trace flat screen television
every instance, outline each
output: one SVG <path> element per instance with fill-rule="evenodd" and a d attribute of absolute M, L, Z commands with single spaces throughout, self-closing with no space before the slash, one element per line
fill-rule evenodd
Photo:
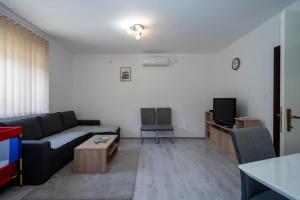
<path fill-rule="evenodd" d="M 235 124 L 236 110 L 236 98 L 214 98 L 213 101 L 213 118 L 216 123 L 222 125 L 227 125 L 232 126 Z"/>

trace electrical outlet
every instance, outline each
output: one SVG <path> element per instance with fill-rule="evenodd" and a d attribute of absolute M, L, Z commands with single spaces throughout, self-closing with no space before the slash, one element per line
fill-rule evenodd
<path fill-rule="evenodd" d="M 185 124 L 185 128 L 189 128 L 190 126 L 190 124 Z"/>

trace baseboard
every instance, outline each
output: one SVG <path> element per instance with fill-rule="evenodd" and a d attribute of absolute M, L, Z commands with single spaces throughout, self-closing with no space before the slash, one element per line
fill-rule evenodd
<path fill-rule="evenodd" d="M 207 139 L 204 137 L 173 137 L 176 139 Z M 140 139 L 140 137 L 119 137 L 122 139 Z M 145 139 L 155 139 L 155 137 L 142 137 Z M 162 138 L 170 138 L 168 137 L 159 137 Z"/>

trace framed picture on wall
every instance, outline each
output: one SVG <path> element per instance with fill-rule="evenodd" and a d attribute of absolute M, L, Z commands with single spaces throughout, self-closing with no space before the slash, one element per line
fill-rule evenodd
<path fill-rule="evenodd" d="M 120 67 L 120 81 L 131 81 L 131 67 Z"/>

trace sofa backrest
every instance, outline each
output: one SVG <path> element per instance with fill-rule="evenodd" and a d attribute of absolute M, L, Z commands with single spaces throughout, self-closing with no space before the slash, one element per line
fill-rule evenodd
<path fill-rule="evenodd" d="M 74 127 L 78 125 L 78 122 L 75 114 L 74 111 L 67 111 L 66 112 L 62 112 L 58 113 L 60 114 L 64 129 L 68 129 Z"/>
<path fill-rule="evenodd" d="M 59 113 L 49 113 L 51 114 L 46 114 L 38 116 L 38 117 L 43 134 L 43 137 L 46 137 L 62 131 L 64 130 L 63 124 Z"/>
<path fill-rule="evenodd" d="M 78 125 L 78 122 L 75 114 L 74 111 L 65 111 L 67 112 L 53 113 L 27 116 L 8 119 L 4 119 L 0 121 L 0 126 L 22 126 L 23 132 L 23 140 L 38 140 L 43 138 L 73 127 Z"/>
<path fill-rule="evenodd" d="M 23 130 L 23 132 L 22 139 L 27 140 L 38 140 L 44 137 L 43 136 L 42 130 L 40 126 L 38 118 L 35 116 L 29 116 L 31 117 L 27 117 L 15 119 L 10 119 L 6 121 L 0 122 L 5 126 L 21 126 Z"/>

